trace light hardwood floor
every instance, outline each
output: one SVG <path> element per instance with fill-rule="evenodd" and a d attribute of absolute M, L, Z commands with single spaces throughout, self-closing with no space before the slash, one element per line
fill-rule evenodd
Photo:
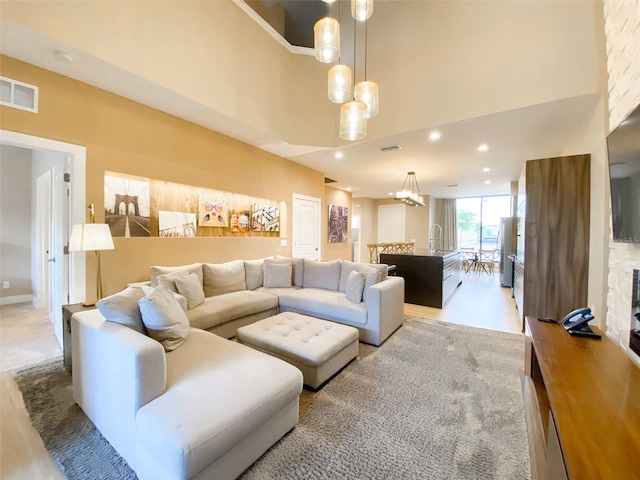
<path fill-rule="evenodd" d="M 37 433 L 32 427 L 20 393 L 11 373 L 24 366 L 60 356 L 62 352 L 57 344 L 52 325 L 48 320 L 46 312 L 35 310 L 28 304 L 0 306 L 0 341 L 2 366 L 0 408 L 0 476 L 1 480 L 44 479 L 63 479 Z M 509 288 L 500 288 L 497 277 L 464 276 L 462 285 L 455 292 L 442 310 L 434 308 L 405 304 L 405 314 L 512 333 L 521 333 L 521 321 Z"/>

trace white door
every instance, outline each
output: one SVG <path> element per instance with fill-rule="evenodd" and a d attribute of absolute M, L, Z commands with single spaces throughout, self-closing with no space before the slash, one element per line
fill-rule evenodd
<path fill-rule="evenodd" d="M 397 242 L 405 242 L 405 204 L 400 204 L 398 205 L 380 205 L 378 208 L 378 243 Z"/>
<path fill-rule="evenodd" d="M 320 213 L 321 201 L 319 198 L 310 197 L 294 193 L 292 199 L 293 208 L 292 221 L 292 257 L 307 258 L 316 260 L 320 260 L 321 256 L 320 247 L 321 217 Z"/>
<path fill-rule="evenodd" d="M 48 308 L 50 320 L 54 324 L 53 306 L 50 300 L 51 283 L 54 277 L 51 275 L 50 260 L 53 247 L 52 242 L 51 217 L 53 213 L 51 208 L 52 190 L 52 175 L 50 169 L 37 178 L 36 183 L 36 213 L 37 277 L 37 308 Z"/>

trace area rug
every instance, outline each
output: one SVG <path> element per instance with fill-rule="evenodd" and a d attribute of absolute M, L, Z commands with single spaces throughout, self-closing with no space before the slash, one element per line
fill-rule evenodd
<path fill-rule="evenodd" d="M 302 391 L 299 425 L 259 459 L 241 478 L 246 480 L 265 479 L 530 479 L 530 471 L 520 378 L 523 369 L 524 343 L 522 336 L 412 317 L 379 348 L 361 344 L 358 358 L 317 392 Z M 71 380 L 59 363 L 19 372 L 17 380 L 33 422 L 55 460 L 67 478 L 135 478 L 134 474 L 95 429 L 70 396 Z"/>

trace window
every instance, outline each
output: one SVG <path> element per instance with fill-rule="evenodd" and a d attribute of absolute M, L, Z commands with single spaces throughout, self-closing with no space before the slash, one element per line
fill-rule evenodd
<path fill-rule="evenodd" d="M 500 218 L 511 216 L 511 196 L 506 195 L 502 196 L 480 197 L 465 198 L 456 200 L 458 239 L 458 248 L 470 248 L 476 250 L 491 250 L 499 248 L 500 236 Z"/>

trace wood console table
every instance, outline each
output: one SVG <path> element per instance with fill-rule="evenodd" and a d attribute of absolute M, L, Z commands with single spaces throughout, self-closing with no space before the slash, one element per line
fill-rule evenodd
<path fill-rule="evenodd" d="M 640 370 L 622 350 L 602 333 L 601 340 L 570 336 L 560 325 L 541 322 L 531 317 L 526 317 L 525 375 L 522 381 L 531 457 L 532 479 L 600 479 L 607 480 L 640 478 Z"/>

